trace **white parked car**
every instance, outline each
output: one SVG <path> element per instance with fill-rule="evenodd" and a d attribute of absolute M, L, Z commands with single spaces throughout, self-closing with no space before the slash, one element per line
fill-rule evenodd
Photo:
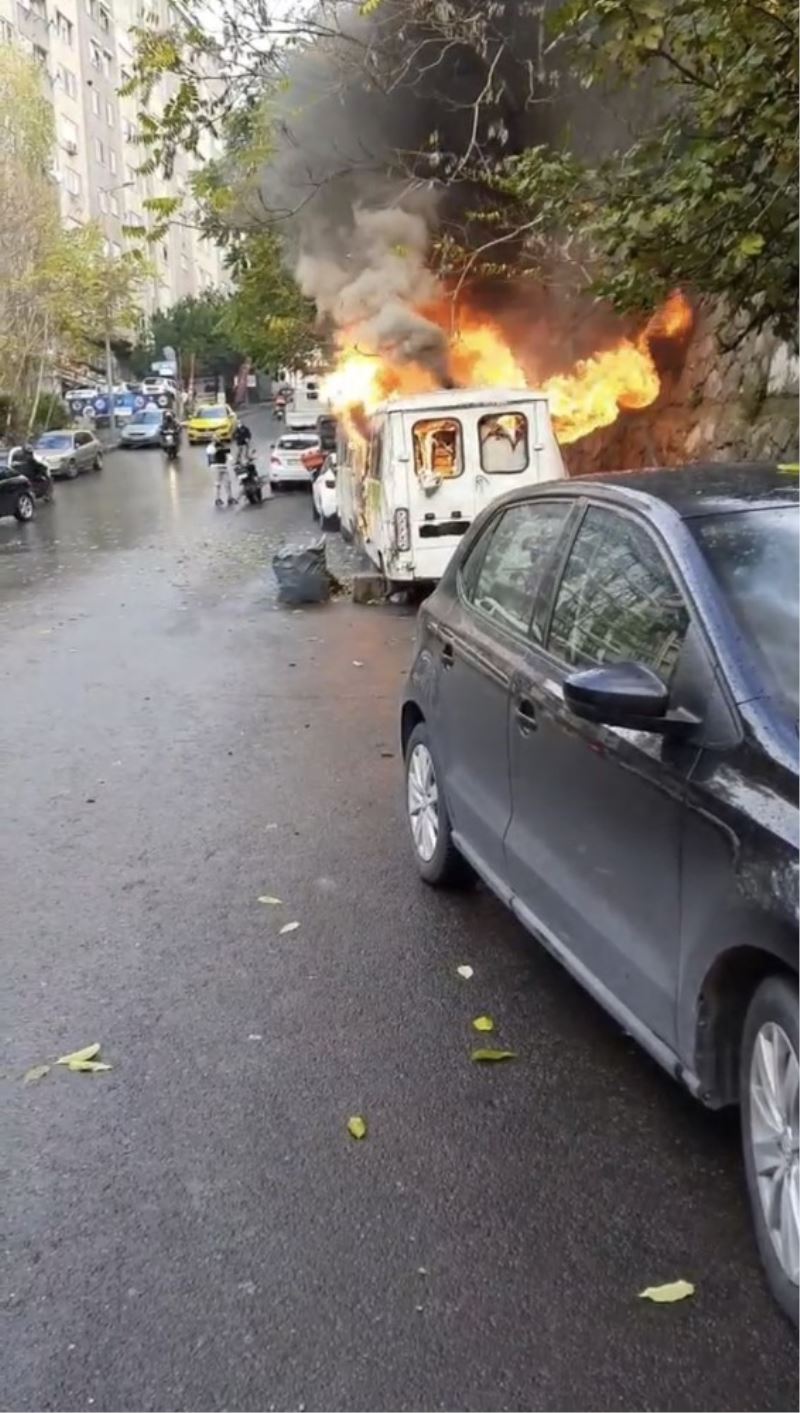
<path fill-rule="evenodd" d="M 323 530 L 336 530 L 339 526 L 336 473 L 336 456 L 332 452 L 312 483 L 312 502 L 314 518 L 319 521 Z"/>
<path fill-rule="evenodd" d="M 278 438 L 271 448 L 269 476 L 270 485 L 276 489 L 285 484 L 311 484 L 312 474 L 302 460 L 305 453 L 320 450 L 320 439 L 314 432 L 294 432 L 288 431 Z"/>

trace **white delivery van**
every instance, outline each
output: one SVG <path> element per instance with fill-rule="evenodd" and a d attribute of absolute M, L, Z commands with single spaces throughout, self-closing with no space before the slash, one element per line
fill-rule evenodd
<path fill-rule="evenodd" d="M 299 379 L 294 386 L 292 399 L 287 406 L 286 415 L 286 426 L 295 430 L 315 428 L 318 416 L 331 412 L 328 403 L 322 399 L 320 392 L 320 379 L 316 376 L 306 376 Z"/>
<path fill-rule="evenodd" d="M 545 395 L 527 390 L 484 389 L 432 392 L 386 402 L 363 424 L 362 435 L 340 423 L 337 453 L 337 508 L 344 537 L 358 542 L 390 583 L 435 582 L 440 578 L 460 537 L 485 505 L 509 490 L 566 475 Z"/>

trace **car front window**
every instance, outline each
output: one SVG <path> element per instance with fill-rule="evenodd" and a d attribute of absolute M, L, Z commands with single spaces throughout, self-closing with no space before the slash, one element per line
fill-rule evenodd
<path fill-rule="evenodd" d="M 36 444 L 36 449 L 43 451 L 56 451 L 69 450 L 72 444 L 72 439 L 66 434 L 51 433 L 41 437 Z"/>
<path fill-rule="evenodd" d="M 580 667 L 627 661 L 644 664 L 669 683 L 690 620 L 680 592 L 660 552 L 649 533 L 627 517 L 604 508 L 590 507 L 585 515 L 566 564 L 557 593 L 547 647 L 569 666 Z"/>
<path fill-rule="evenodd" d="M 519 632 L 528 633 L 537 591 L 550 555 L 558 541 L 571 508 L 571 503 L 552 501 L 528 503 L 511 507 L 488 530 L 489 541 L 478 570 L 466 592 L 476 607 L 503 625 Z M 477 544 L 469 558 L 479 549 Z"/>
<path fill-rule="evenodd" d="M 690 520 L 688 524 L 724 594 L 739 627 L 762 665 L 768 691 L 776 690 L 796 715 L 799 707 L 798 678 L 800 674 L 800 622 L 798 584 L 800 569 L 800 521 L 796 507 L 783 507 L 714 515 Z"/>

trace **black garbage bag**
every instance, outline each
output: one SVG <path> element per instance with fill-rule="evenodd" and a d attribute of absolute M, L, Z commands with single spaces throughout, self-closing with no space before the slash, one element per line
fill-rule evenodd
<path fill-rule="evenodd" d="M 293 545 L 284 546 L 274 554 L 272 563 L 278 586 L 278 597 L 280 602 L 293 606 L 309 603 L 323 603 L 330 598 L 332 579 L 327 568 L 324 538 L 304 546 Z"/>

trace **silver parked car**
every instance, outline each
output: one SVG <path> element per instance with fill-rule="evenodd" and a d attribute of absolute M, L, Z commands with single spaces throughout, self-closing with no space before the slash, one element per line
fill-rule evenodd
<path fill-rule="evenodd" d="M 38 458 L 45 463 L 53 476 L 63 475 L 74 479 L 81 471 L 102 470 L 103 454 L 102 444 L 90 430 L 76 429 L 66 429 L 42 433 L 33 447 Z"/>

